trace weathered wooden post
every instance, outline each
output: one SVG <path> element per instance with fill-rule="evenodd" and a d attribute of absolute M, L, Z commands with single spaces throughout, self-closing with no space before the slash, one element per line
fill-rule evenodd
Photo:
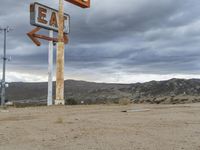
<path fill-rule="evenodd" d="M 59 0 L 59 15 L 58 32 L 58 36 L 57 51 L 56 70 L 56 96 L 55 105 L 63 105 L 65 104 L 64 91 L 64 66 L 65 60 L 64 56 L 65 54 L 65 50 L 63 36 L 63 31 L 64 27 L 63 22 L 64 18 L 64 11 L 63 0 Z M 76 5 L 83 8 L 89 8 L 90 6 L 90 0 L 65 0 Z"/>
<path fill-rule="evenodd" d="M 64 95 L 64 67 L 65 59 L 64 57 L 65 51 L 63 35 L 64 25 L 63 23 L 64 19 L 64 11 L 63 0 L 59 0 L 59 15 L 58 32 L 58 41 L 57 46 L 56 69 L 56 94 L 55 105 L 63 105 L 65 104 Z"/>

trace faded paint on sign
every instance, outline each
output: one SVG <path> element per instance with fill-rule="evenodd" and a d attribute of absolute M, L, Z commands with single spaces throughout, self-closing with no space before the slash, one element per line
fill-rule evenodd
<path fill-rule="evenodd" d="M 58 32 L 58 24 L 59 20 L 58 11 L 54 9 L 44 5 L 37 3 L 33 3 L 35 4 L 31 4 L 30 9 L 30 21 L 31 25 L 32 25 L 44 28 L 49 30 L 53 30 L 57 32 Z M 70 29 L 69 30 L 70 22 L 70 16 L 68 14 L 64 14 L 64 33 L 68 34 Z"/>

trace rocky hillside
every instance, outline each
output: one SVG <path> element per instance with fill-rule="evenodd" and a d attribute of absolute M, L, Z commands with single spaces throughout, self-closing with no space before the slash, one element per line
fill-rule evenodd
<path fill-rule="evenodd" d="M 65 81 L 65 95 L 66 99 L 74 101 L 79 104 L 79 103 L 83 102 L 87 104 L 98 103 L 109 103 L 113 102 L 116 103 L 122 99 L 128 99 L 135 103 L 155 103 L 159 104 L 161 103 L 170 104 L 185 103 L 200 102 L 200 79 L 192 79 L 188 80 L 180 79 L 172 79 L 167 81 L 153 81 L 145 83 L 127 84 L 114 84 L 96 83 L 80 81 L 69 80 Z M 7 91 L 7 96 L 8 100 L 13 101 L 22 101 L 26 100 L 38 102 L 39 101 L 46 101 L 47 87 L 47 83 L 22 83 L 16 82 L 18 83 L 11 83 Z"/>
<path fill-rule="evenodd" d="M 132 90 L 134 102 L 139 103 L 147 102 L 148 103 L 164 103 L 168 104 L 185 103 L 200 102 L 200 80 L 198 79 L 192 79 L 188 80 L 180 79 L 170 79 L 172 80 L 162 81 L 153 81 L 141 84 L 135 84 L 132 86 Z"/>

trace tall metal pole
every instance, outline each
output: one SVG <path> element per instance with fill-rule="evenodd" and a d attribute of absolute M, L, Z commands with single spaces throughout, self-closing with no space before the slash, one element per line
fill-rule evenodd
<path fill-rule="evenodd" d="M 48 68 L 48 92 L 47 105 L 49 106 L 53 105 L 53 82 L 52 84 L 53 80 L 53 41 L 49 41 L 49 45 L 48 56 L 48 65 L 49 63 Z M 53 38 L 53 30 L 50 30 L 49 33 L 49 37 L 52 38 Z"/>
<path fill-rule="evenodd" d="M 63 105 L 65 104 L 64 95 L 64 41 L 63 37 L 64 23 L 64 11 L 63 0 L 59 0 L 59 15 L 58 32 L 58 36 L 57 51 L 56 68 L 56 96 L 55 105 Z"/>
<path fill-rule="evenodd" d="M 6 64 L 7 57 L 6 59 L 6 41 L 8 29 L 8 27 L 3 29 L 2 29 L 4 33 L 4 43 L 3 58 L 3 70 L 2 74 L 1 89 L 1 106 L 4 106 L 5 104 L 5 91 L 6 93 L 5 88 L 6 88 L 5 85 L 6 84 L 5 79 Z"/>

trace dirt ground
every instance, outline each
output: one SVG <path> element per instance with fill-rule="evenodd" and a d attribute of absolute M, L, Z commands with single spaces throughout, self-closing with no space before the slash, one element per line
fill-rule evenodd
<path fill-rule="evenodd" d="M 0 150 L 200 150 L 200 103 L 196 104 L 178 105 L 131 105 L 127 106 L 109 105 L 81 106 L 66 106 L 48 107 L 18 108 L 10 108 L 7 110 L 0 110 Z M 127 112 L 121 112 L 124 110 L 131 110 Z"/>

